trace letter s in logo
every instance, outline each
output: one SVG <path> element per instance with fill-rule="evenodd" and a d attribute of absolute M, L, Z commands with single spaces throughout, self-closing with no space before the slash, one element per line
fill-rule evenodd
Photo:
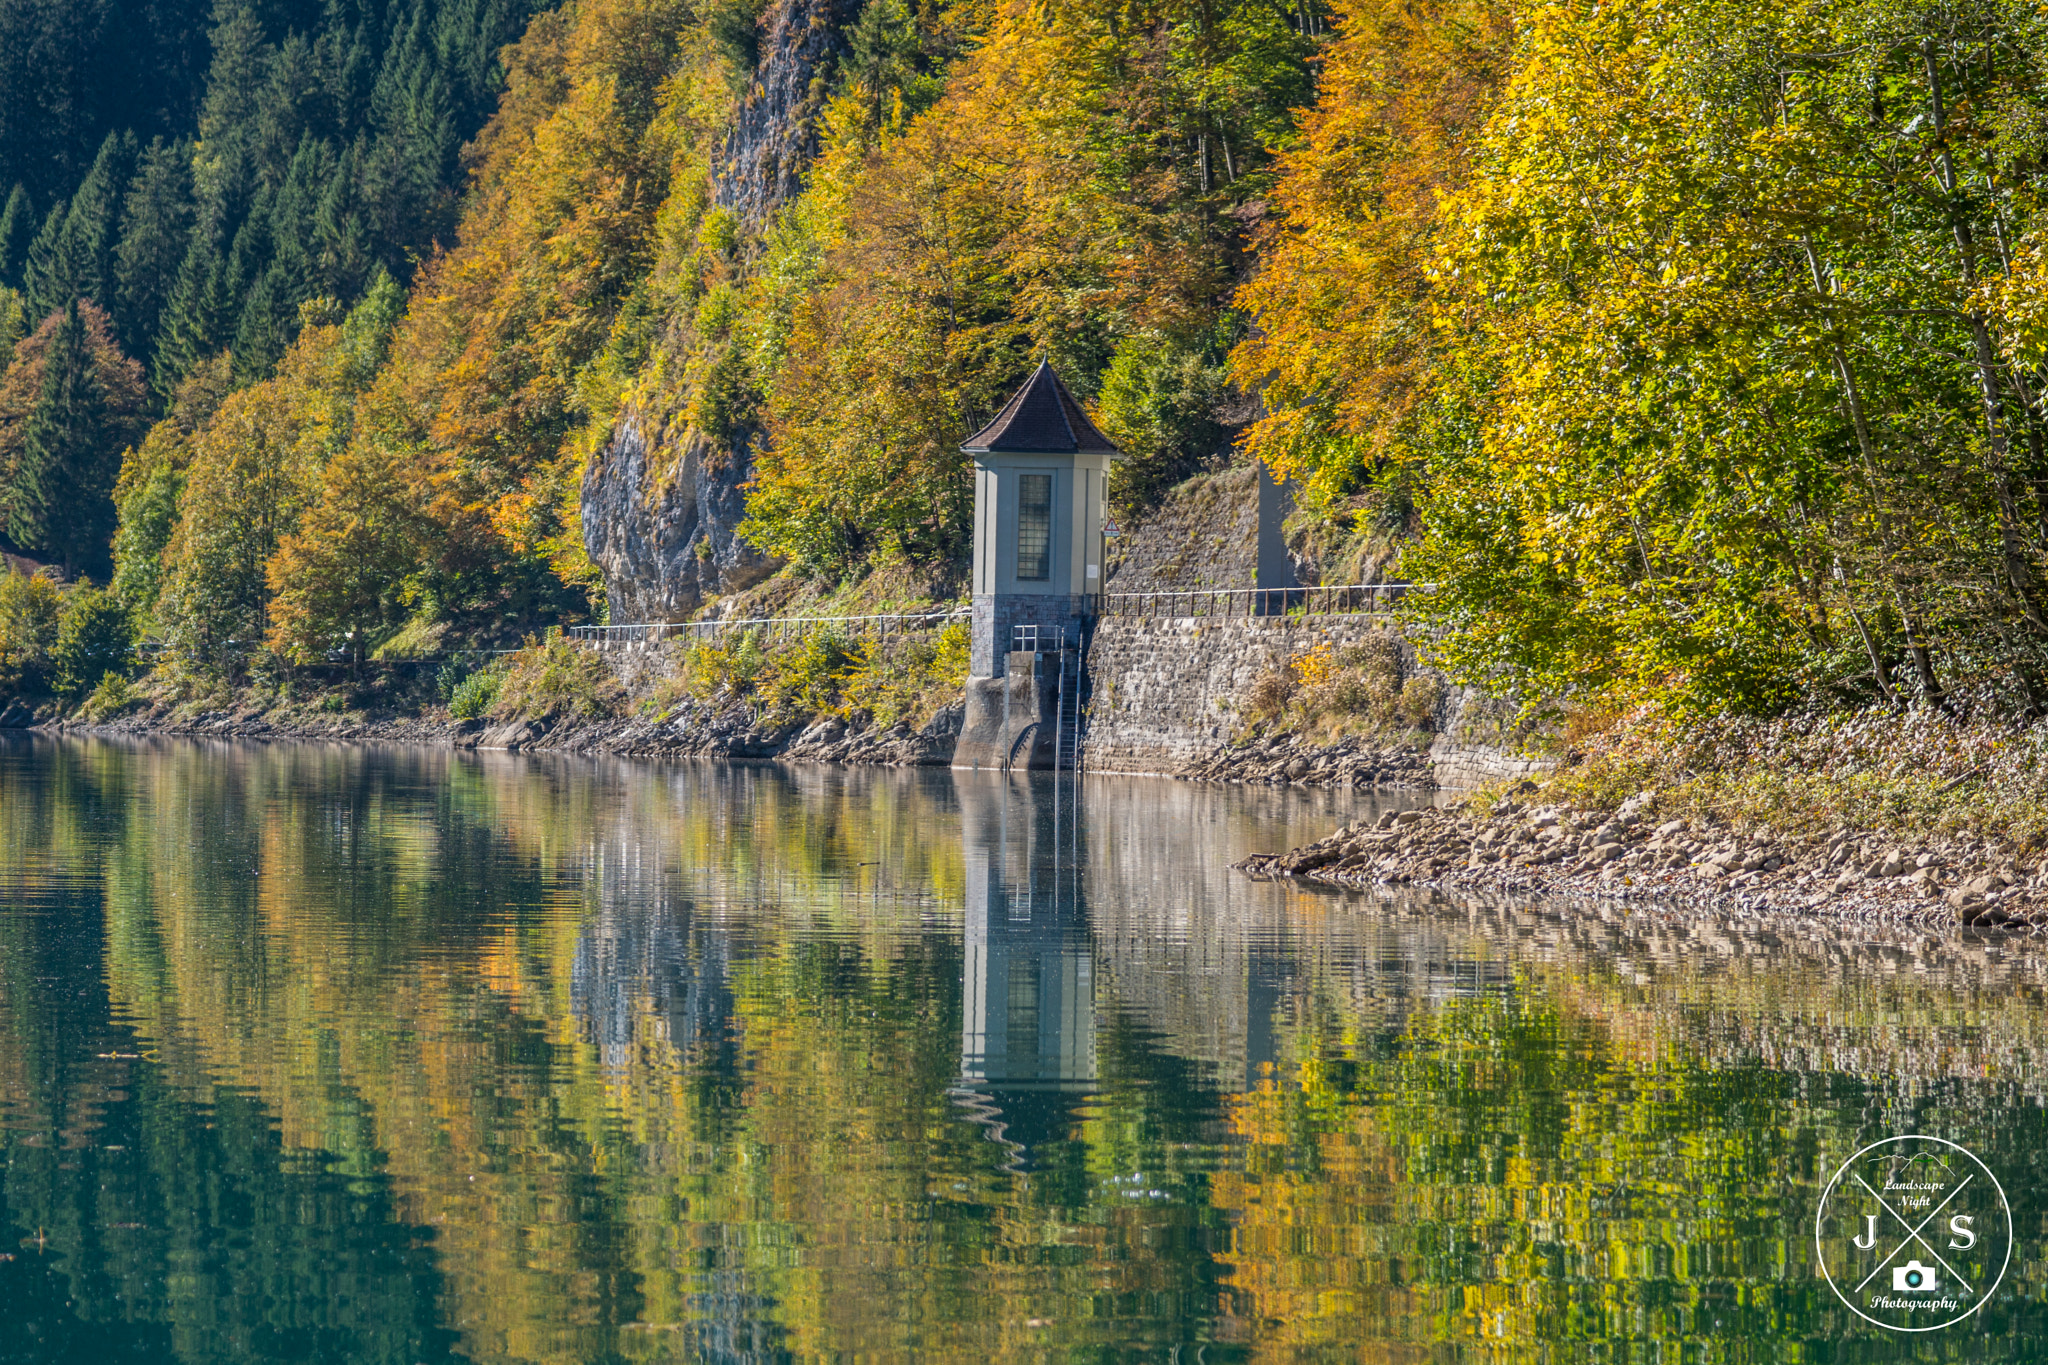
<path fill-rule="evenodd" d="M 1967 1249 L 1975 1245 L 1978 1239 L 1977 1234 L 1970 1228 L 1974 1218 L 1969 1215 L 1955 1215 L 1950 1221 L 1951 1240 L 1948 1246 L 1952 1249 Z M 1959 1241 L 1955 1238 L 1967 1239 Z"/>

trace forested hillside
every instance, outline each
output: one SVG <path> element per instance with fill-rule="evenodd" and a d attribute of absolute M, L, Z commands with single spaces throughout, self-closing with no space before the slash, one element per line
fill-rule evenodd
<path fill-rule="evenodd" d="M 1518 4 L 1503 0 L 1010 4 L 988 0 L 583 0 L 533 15 L 507 2 L 220 7 L 205 18 L 99 7 L 11 6 L 0 48 L 71 53 L 7 95 L 0 174 L 20 180 L 0 232 L 12 365 L 0 390 L 8 536 L 27 553 L 103 573 L 111 538 L 118 596 L 188 675 L 493 639 L 604 611 L 606 590 L 636 610 L 689 609 L 778 567 L 815 585 L 855 580 L 878 565 L 957 566 L 965 552 L 970 484 L 958 444 L 1045 353 L 1133 458 L 1120 476 L 1127 507 L 1234 445 L 1303 481 L 1303 517 L 1331 536 L 1408 538 L 1402 571 L 1430 583 L 1441 657 L 1463 674 L 1521 694 L 1771 710 L 1806 698 L 2037 711 L 2048 704 L 2048 314 L 2042 282 L 2043 18 L 2022 4 Z"/>
<path fill-rule="evenodd" d="M 5 533 L 20 551 L 104 576 L 114 516 L 104 504 L 137 422 L 166 409 L 191 381 L 212 390 L 267 378 L 301 329 L 303 306 L 347 306 L 387 275 L 401 280 L 456 227 L 463 176 L 461 148 L 495 106 L 502 81 L 496 53 L 522 29 L 530 7 L 521 0 L 333 0 L 329 3 L 235 3 L 12 0 L 0 10 L 0 353 L 14 356 L 0 389 L 0 472 L 5 472 Z M 69 340 L 82 324 L 93 340 L 85 350 Z M 137 393 L 129 377 L 138 365 L 150 391 Z"/>
<path fill-rule="evenodd" d="M 1051 16 L 1024 6 L 780 3 L 707 10 L 652 0 L 589 0 L 538 16 L 501 56 L 505 90 L 474 146 L 459 228 L 420 264 L 402 308 L 383 286 L 323 289 L 298 304 L 302 331 L 280 361 L 251 371 L 233 342 L 180 372 L 164 417 L 126 460 L 118 492 L 117 587 L 167 647 L 170 665 L 199 672 L 378 650 L 415 651 L 510 635 L 601 609 L 603 581 L 588 556 L 580 502 L 591 470 L 616 469 L 615 432 L 643 433 L 656 455 L 626 500 L 658 495 L 684 453 L 747 485 L 743 532 L 753 551 L 816 581 L 856 576 L 880 560 L 945 566 L 965 555 L 969 484 L 957 445 L 1045 350 L 1103 407 L 1104 419 L 1137 455 L 1136 480 L 1161 480 L 1227 444 L 1218 417 L 1245 241 L 1295 109 L 1309 100 L 1323 17 L 1255 2 L 1195 11 L 1076 5 Z"/>

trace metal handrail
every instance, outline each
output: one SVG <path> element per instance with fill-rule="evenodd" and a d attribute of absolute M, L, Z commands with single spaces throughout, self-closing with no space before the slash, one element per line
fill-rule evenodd
<path fill-rule="evenodd" d="M 603 643 L 665 639 L 687 635 L 702 638 L 736 628 L 763 627 L 774 629 L 820 625 L 876 623 L 885 631 L 890 623 L 899 622 L 928 625 L 968 618 L 972 607 L 961 605 L 937 611 L 921 613 L 709 619 L 683 622 L 662 622 L 575 626 L 568 628 L 574 637 Z"/>
<path fill-rule="evenodd" d="M 1208 589 L 1113 593 L 1102 595 L 1102 616 L 1184 617 L 1205 616 L 1266 616 L 1348 614 L 1374 614 L 1388 611 L 1411 590 L 1426 590 L 1430 584 L 1380 583 L 1376 584 L 1322 585 L 1285 588 Z"/>
<path fill-rule="evenodd" d="M 1104 616 L 1270 616 L 1380 613 L 1388 611 L 1410 591 L 1428 589 L 1429 584 L 1381 583 L 1270 588 L 1208 589 L 1106 593 L 1097 597 Z M 707 638 L 734 629 L 760 627 L 774 631 L 826 625 L 878 625 L 885 633 L 892 622 L 925 627 L 971 617 L 971 607 L 965 604 L 923 613 L 735 618 L 574 626 L 568 629 L 575 638 L 604 643 L 657 640 L 678 637 Z"/>

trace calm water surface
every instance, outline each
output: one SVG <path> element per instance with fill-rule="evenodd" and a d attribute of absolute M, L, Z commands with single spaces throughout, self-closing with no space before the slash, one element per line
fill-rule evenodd
<path fill-rule="evenodd" d="M 419 750 L 12 739 L 0 744 L 0 1361 L 1701 1361 L 2048 1360 L 2042 1265 L 2046 966 L 2036 945 L 1601 916 L 1542 905 L 1315 894 L 1238 878 L 1228 860 L 1328 832 L 1337 798 L 1107 779 L 1067 787 L 969 774 L 651 765 Z M 1960 1139 L 2001 1175 L 2021 1234 L 2003 1292 L 1975 1319 L 1924 1338 L 1889 1335 L 1843 1310 L 1813 1270 L 1811 1216 L 1828 1173 L 1861 1143 L 1905 1131 Z"/>

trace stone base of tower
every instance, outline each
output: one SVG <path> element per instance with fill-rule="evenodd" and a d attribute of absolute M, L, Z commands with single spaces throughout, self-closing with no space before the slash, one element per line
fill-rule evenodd
<path fill-rule="evenodd" d="M 964 719 L 951 764 L 954 768 L 998 770 L 1048 769 L 1054 766 L 1056 729 L 1057 677 L 1045 666 L 1041 656 L 1025 650 L 1006 655 L 1006 672 L 999 676 L 971 676 L 966 682 Z"/>
<path fill-rule="evenodd" d="M 1049 636 L 1064 631 L 1069 642 L 1078 641 L 1085 619 L 1092 614 L 1093 597 L 1063 594 L 975 594 L 972 599 L 970 675 L 976 678 L 1002 677 L 1009 652 L 1017 648 L 1016 627 L 1033 625 Z"/>

